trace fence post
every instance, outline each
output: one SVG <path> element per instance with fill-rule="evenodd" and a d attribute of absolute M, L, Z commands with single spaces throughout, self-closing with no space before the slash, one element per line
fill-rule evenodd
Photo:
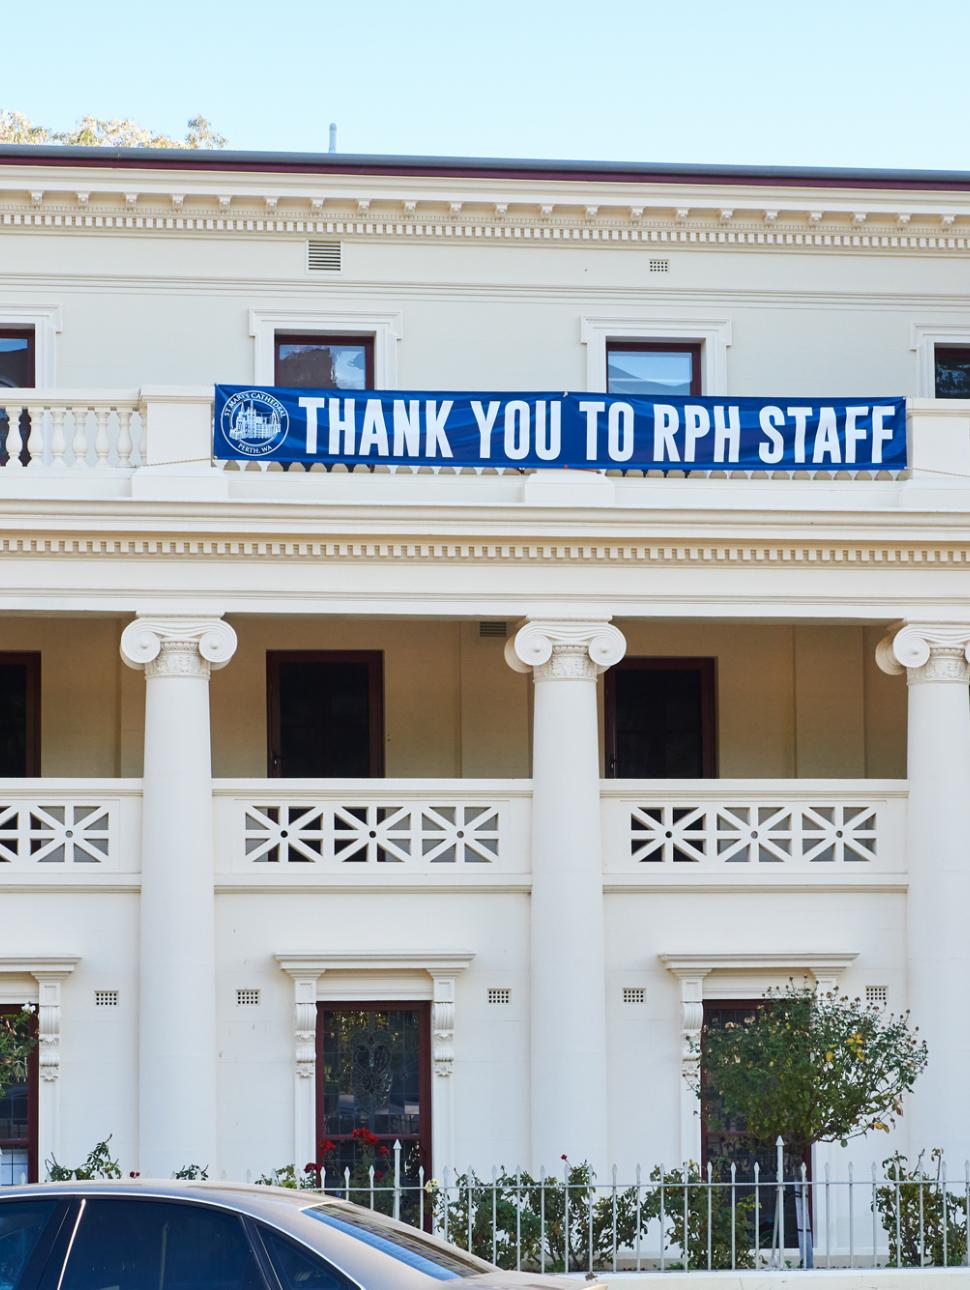
<path fill-rule="evenodd" d="M 393 1198 L 393 1219 L 400 1220 L 401 1198 L 401 1155 L 402 1149 L 400 1141 L 396 1139 L 393 1145 L 393 1155 L 394 1159 L 393 1168 L 394 1187 Z"/>
<path fill-rule="evenodd" d="M 771 1265 L 780 1268 L 784 1266 L 784 1250 L 785 1246 L 784 1231 L 784 1142 L 780 1134 L 776 1139 L 776 1194 L 775 1217 L 773 1233 L 773 1248 Z"/>

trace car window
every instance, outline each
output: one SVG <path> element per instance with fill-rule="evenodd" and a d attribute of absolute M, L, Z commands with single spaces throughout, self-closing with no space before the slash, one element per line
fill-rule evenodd
<path fill-rule="evenodd" d="M 260 1234 L 279 1277 L 284 1290 L 351 1290 L 354 1284 L 329 1264 L 321 1257 L 270 1228 L 260 1225 Z"/>
<path fill-rule="evenodd" d="M 24 1273 L 32 1254 L 57 1207 L 57 1200 L 31 1200 L 0 1200 L 0 1290 L 17 1290 L 22 1286 Z"/>
<path fill-rule="evenodd" d="M 265 1285 L 239 1216 L 200 1204 L 120 1199 L 86 1200 L 60 1290 L 203 1290 L 265 1290 Z"/>
<path fill-rule="evenodd" d="M 311 1217 L 347 1234 L 403 1263 L 439 1280 L 448 1280 L 460 1277 L 477 1276 L 493 1270 L 490 1265 L 472 1258 L 463 1256 L 460 1251 L 442 1248 L 415 1229 L 403 1232 L 373 1212 L 357 1212 L 320 1205 L 304 1211 Z"/>

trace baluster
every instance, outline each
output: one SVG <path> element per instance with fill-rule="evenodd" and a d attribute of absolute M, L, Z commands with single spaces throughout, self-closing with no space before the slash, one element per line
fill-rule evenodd
<path fill-rule="evenodd" d="M 6 405 L 6 413 L 8 420 L 6 447 L 7 460 L 5 464 L 8 469 L 22 468 L 22 463 L 20 459 L 20 454 L 23 446 L 20 428 L 21 406 L 13 405 Z"/>
<path fill-rule="evenodd" d="M 64 457 L 66 445 L 66 439 L 64 427 L 66 408 L 54 406 L 51 410 L 52 422 L 52 437 L 51 448 L 53 465 L 63 467 L 65 464 Z"/>
<path fill-rule="evenodd" d="M 100 468 L 107 467 L 110 444 L 108 433 L 108 420 L 111 410 L 107 407 L 97 407 L 95 411 L 96 427 L 95 442 L 96 466 Z"/>
<path fill-rule="evenodd" d="M 87 465 L 87 452 L 88 446 L 87 427 L 88 407 L 75 407 L 71 409 L 73 415 L 74 429 L 72 444 L 73 464 L 74 468 L 80 468 Z"/>
<path fill-rule="evenodd" d="M 130 466 L 133 444 L 131 433 L 131 427 L 132 409 L 121 407 L 116 409 L 118 420 L 118 435 L 117 446 L 119 466 Z"/>
<path fill-rule="evenodd" d="M 44 440 L 43 429 L 45 412 L 42 406 L 28 407 L 30 429 L 27 442 L 28 456 L 28 467 L 38 467 L 43 465 L 44 447 Z"/>

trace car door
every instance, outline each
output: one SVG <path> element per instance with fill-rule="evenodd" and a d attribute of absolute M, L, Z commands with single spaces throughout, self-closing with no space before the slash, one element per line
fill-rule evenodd
<path fill-rule="evenodd" d="M 267 1285 L 242 1218 L 237 1213 L 211 1205 L 178 1200 L 124 1197 L 88 1197 L 81 1202 L 76 1229 L 61 1276 L 52 1282 L 61 1290 L 179 1290 L 267 1290 Z"/>
<path fill-rule="evenodd" d="M 46 1264 L 57 1251 L 59 1238 L 63 1239 L 62 1229 L 69 1226 L 70 1203 L 66 1200 L 55 1197 L 24 1196 L 0 1199 L 0 1290 L 34 1290 Z"/>

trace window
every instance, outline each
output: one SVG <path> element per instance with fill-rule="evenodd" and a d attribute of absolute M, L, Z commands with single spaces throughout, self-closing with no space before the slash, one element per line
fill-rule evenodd
<path fill-rule="evenodd" d="M 367 1188 L 366 1169 L 373 1162 L 377 1183 L 393 1169 L 393 1145 L 396 1138 L 402 1145 L 402 1174 L 408 1205 L 413 1202 L 415 1213 L 406 1215 L 417 1222 L 418 1169 L 431 1170 L 430 1004 L 370 1003 L 318 1004 L 317 1061 L 318 1131 L 321 1143 L 333 1144 L 329 1153 L 321 1153 L 329 1177 L 337 1176 L 336 1186 L 328 1181 L 328 1189 L 339 1191 L 345 1168 L 351 1170 L 352 1186 Z M 377 1204 L 390 1207 L 390 1194 L 382 1191 Z M 364 1193 L 352 1194 L 349 1199 L 370 1204 Z"/>
<path fill-rule="evenodd" d="M 678 395 L 701 395 L 701 346 L 697 343 L 616 341 L 607 340 L 607 392 L 616 395 L 628 395 L 649 398 L 661 398 Z"/>
<path fill-rule="evenodd" d="M 935 398 L 970 399 L 970 347 L 945 346 L 937 345 L 934 352 L 935 366 Z"/>
<path fill-rule="evenodd" d="M 272 776 L 320 778 L 381 776 L 383 772 L 383 701 L 382 654 L 374 651 L 270 651 L 267 656 L 269 772 Z"/>
<path fill-rule="evenodd" d="M 0 328 L 0 387 L 29 388 L 34 386 L 35 378 L 35 341 L 33 328 Z"/>
<path fill-rule="evenodd" d="M 237 1215 L 198 1204 L 120 1199 L 87 1199 L 59 1290 L 169 1290 L 265 1290 L 265 1285 L 243 1225 Z"/>
<path fill-rule="evenodd" d="M 708 1162 L 712 1163 L 715 1180 L 725 1175 L 731 1161 L 736 1164 L 739 1183 L 737 1190 L 738 1199 L 754 1195 L 754 1187 L 743 1185 L 753 1178 L 754 1163 L 759 1165 L 760 1241 L 761 1246 L 770 1245 L 775 1215 L 776 1189 L 769 1184 L 777 1178 L 777 1162 L 775 1148 L 771 1146 L 755 1151 L 743 1143 L 744 1123 L 733 1121 L 715 1130 L 708 1122 L 707 1105 L 702 1103 L 701 1127 L 702 1169 L 706 1170 Z M 742 1021 L 743 1017 L 766 1005 L 766 1000 L 715 1000 L 703 1002 L 703 1024 L 706 1029 Z M 795 1188 L 790 1186 L 785 1189 L 784 1220 L 787 1248 L 798 1244 Z M 783 1164 L 785 1178 L 789 1183 L 800 1177 L 802 1164 L 806 1166 L 806 1178 L 811 1181 L 811 1153 L 807 1153 L 803 1161 L 786 1151 Z M 703 1080 L 703 1039 L 701 1065 Z"/>
<path fill-rule="evenodd" d="M 453 1280 L 460 1277 L 480 1276 L 493 1270 L 490 1265 L 455 1247 L 443 1246 L 425 1236 L 418 1230 L 403 1230 L 396 1224 L 391 1224 L 377 1212 L 351 1211 L 331 1205 L 323 1204 L 304 1211 L 307 1215 L 387 1255 L 435 1280 Z"/>
<path fill-rule="evenodd" d="M 40 775 L 40 653 L 20 653 L 0 652 L 0 778 L 34 777 Z"/>
<path fill-rule="evenodd" d="M 626 658 L 605 674 L 606 773 L 609 777 L 638 779 L 705 778 L 716 776 L 716 733 L 715 660 L 698 658 Z"/>
<path fill-rule="evenodd" d="M 59 1207 L 59 1203 L 56 1199 L 30 1200 L 9 1200 L 0 1202 L 0 1286 L 5 1290 L 17 1290 L 21 1286 L 32 1285 L 37 1276 L 27 1274 L 28 1263 L 41 1238 Z"/>
<path fill-rule="evenodd" d="M 274 381 L 277 386 L 325 389 L 360 390 L 374 388 L 374 339 L 370 336 L 338 336 L 277 332 L 274 339 L 275 365 Z"/>
<path fill-rule="evenodd" d="M 28 1058 L 26 1068 L 18 1082 L 7 1084 L 0 1096 L 0 1186 L 16 1185 L 37 1180 L 37 1083 L 38 1075 L 37 1052 L 35 1048 Z M 20 1012 L 20 1005 L 0 1005 L 0 1015 Z M 0 1287 L 5 1284 L 0 1278 Z"/>
<path fill-rule="evenodd" d="M 356 1290 L 353 1284 L 318 1255 L 284 1236 L 273 1229 L 260 1225 L 258 1229 L 260 1237 L 274 1266 L 284 1290 Z M 315 1216 L 315 1211 L 308 1211 Z"/>

